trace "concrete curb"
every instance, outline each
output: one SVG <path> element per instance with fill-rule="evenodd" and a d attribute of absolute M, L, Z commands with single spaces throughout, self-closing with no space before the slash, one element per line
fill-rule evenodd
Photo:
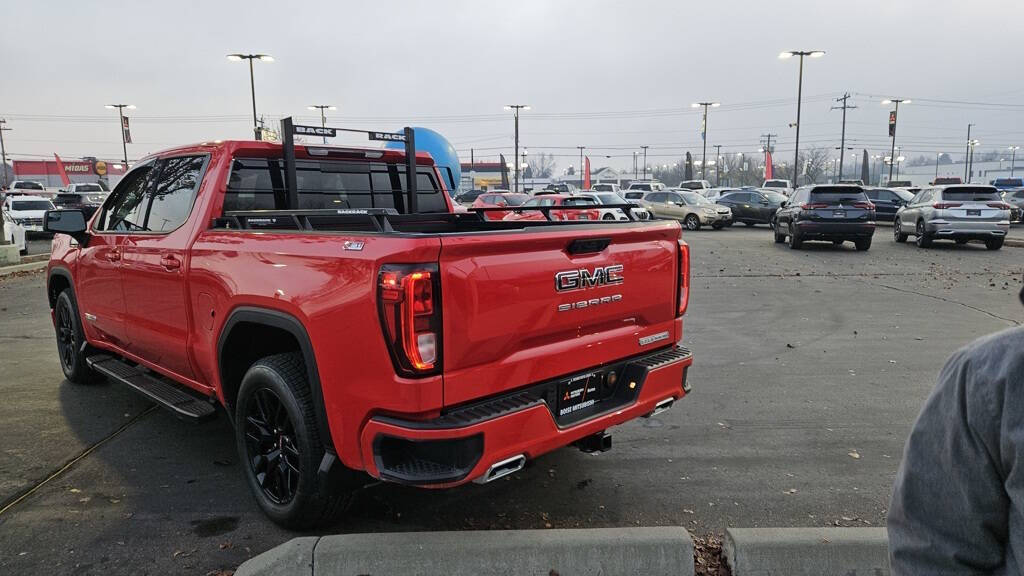
<path fill-rule="evenodd" d="M 683 527 L 643 527 L 632 528 L 438 532 L 359 534 L 298 538 L 261 554 L 243 563 L 236 572 L 235 576 L 309 576 L 315 572 L 342 576 L 359 574 L 418 576 L 444 574 L 448 576 L 507 576 L 527 574 L 546 575 L 553 570 L 566 575 L 607 575 L 692 576 L 694 572 L 692 539 Z"/>
<path fill-rule="evenodd" d="M 887 531 L 883 528 L 727 528 L 723 547 L 723 552 L 734 576 L 886 576 L 890 574 Z"/>
<path fill-rule="evenodd" d="M 48 263 L 48 259 L 40 261 L 0 267 L 0 277 L 1 277 L 19 272 L 41 269 L 45 268 Z"/>

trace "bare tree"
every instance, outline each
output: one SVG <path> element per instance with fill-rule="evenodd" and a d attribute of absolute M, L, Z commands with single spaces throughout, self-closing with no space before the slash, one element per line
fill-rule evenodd
<path fill-rule="evenodd" d="M 556 165 L 555 159 L 553 155 L 548 153 L 541 152 L 538 154 L 529 156 L 527 169 L 528 178 L 550 178 L 554 173 Z"/>

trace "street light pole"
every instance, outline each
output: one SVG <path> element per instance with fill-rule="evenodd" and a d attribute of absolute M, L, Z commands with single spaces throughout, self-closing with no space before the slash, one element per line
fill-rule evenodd
<path fill-rule="evenodd" d="M 321 123 L 323 129 L 326 125 L 325 110 L 329 110 L 333 111 L 336 110 L 336 107 L 332 105 L 311 105 L 306 108 L 309 110 L 319 110 L 321 117 Z M 327 137 L 323 135 L 323 143 L 327 145 Z"/>
<path fill-rule="evenodd" d="M 702 107 L 703 109 L 702 128 L 701 133 L 703 145 L 702 161 L 701 165 L 702 169 L 701 174 L 701 179 L 706 180 L 706 150 L 707 146 L 706 141 L 706 131 L 707 125 L 708 107 L 717 107 L 721 104 L 717 102 L 699 102 L 690 104 L 692 108 L 697 108 Z"/>
<path fill-rule="evenodd" d="M 969 160 L 971 149 L 971 129 L 973 125 L 969 122 L 967 132 L 967 148 L 965 154 L 965 171 L 963 180 L 965 183 L 969 182 L 969 178 L 968 174 L 969 170 Z"/>
<path fill-rule="evenodd" d="M 253 124 L 254 136 L 256 140 L 261 140 L 261 134 L 257 118 L 255 97 L 254 80 L 254 74 L 253 61 L 258 60 L 268 62 L 274 62 L 274 57 L 264 54 L 245 54 L 237 53 L 227 55 L 227 58 L 232 61 L 238 61 L 247 60 L 249 65 L 252 106 Z"/>
<path fill-rule="evenodd" d="M 1012 178 L 1014 174 L 1015 164 L 1015 156 L 1016 152 L 1020 147 L 1015 145 L 1013 146 L 1009 146 L 1008 149 L 1012 151 L 1011 160 L 1011 168 L 1010 177 Z M 0 144 L 2 144 L 2 138 L 0 138 Z"/>
<path fill-rule="evenodd" d="M 3 125 L 7 123 L 5 119 L 0 118 L 0 159 L 2 159 L 2 164 L 0 164 L 0 170 L 2 170 L 2 184 L 0 184 L 0 189 L 6 189 L 8 184 L 7 175 L 7 163 L 6 154 L 3 137 L 3 132 L 12 130 Z M 1012 167 L 1011 169 L 1011 177 L 1012 175 Z"/>
<path fill-rule="evenodd" d="M 136 106 L 131 104 L 109 104 L 104 107 L 110 109 L 117 109 L 119 114 L 119 128 L 121 132 L 123 152 L 123 159 L 125 166 L 126 171 L 127 169 L 127 165 L 126 138 L 124 126 L 124 117 L 123 110 L 126 109 L 132 110 L 136 109 Z"/>
<path fill-rule="evenodd" d="M 720 152 L 722 145 L 715 145 L 712 147 L 716 148 L 716 156 L 715 160 L 716 172 L 715 170 L 716 178 L 716 187 L 720 187 L 721 181 L 721 171 L 722 167 L 721 165 L 722 157 Z"/>
<path fill-rule="evenodd" d="M 968 143 L 969 154 L 968 161 L 968 170 L 969 176 L 966 183 L 970 183 L 973 179 L 973 152 L 976 145 L 980 144 L 980 140 L 974 139 L 976 140 L 969 140 Z"/>
<path fill-rule="evenodd" d="M 891 153 L 890 158 L 893 160 L 890 162 L 889 177 L 890 182 L 893 178 L 893 164 L 895 161 L 895 152 L 896 148 L 895 144 L 896 132 L 898 120 L 898 110 L 900 103 L 910 104 L 913 101 L 907 99 L 890 98 L 882 101 L 881 104 L 884 105 L 895 104 L 893 115 Z"/>
<path fill-rule="evenodd" d="M 779 54 L 779 59 L 787 59 L 793 56 L 799 56 L 800 62 L 799 66 L 797 116 L 796 123 L 793 180 L 792 184 L 794 189 L 798 186 L 799 150 L 800 118 L 801 114 L 803 61 L 805 56 L 816 58 L 823 56 L 825 51 L 787 51 Z"/>
<path fill-rule="evenodd" d="M 581 190 L 583 187 L 584 178 L 584 174 L 583 167 L 584 169 L 583 156 L 583 152 L 585 148 L 584 146 L 577 146 L 580 152 L 580 161 L 579 166 L 580 166 Z"/>
<path fill-rule="evenodd" d="M 648 145 L 642 145 L 641 147 L 643 151 L 643 180 L 647 180 L 647 161 L 646 163 L 647 157 L 647 153 Z"/>
<path fill-rule="evenodd" d="M 510 105 L 506 105 L 504 110 L 512 110 L 514 113 L 514 137 L 515 147 L 514 156 L 516 164 L 514 174 L 514 192 L 519 192 L 519 186 L 519 116 L 520 110 L 529 110 L 531 106 L 520 104 L 514 104 Z"/>

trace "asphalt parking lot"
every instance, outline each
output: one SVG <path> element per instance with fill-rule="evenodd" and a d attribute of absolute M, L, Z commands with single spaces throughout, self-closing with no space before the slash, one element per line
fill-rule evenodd
<path fill-rule="evenodd" d="M 947 355 L 974 338 L 1024 322 L 1024 308 L 1019 304 L 1024 247 L 988 252 L 980 245 L 937 244 L 931 251 L 893 243 L 887 229 L 880 229 L 870 252 L 813 243 L 799 252 L 773 243 L 767 227 L 685 233 L 692 248 L 694 281 L 684 343 L 694 351 L 693 393 L 666 413 L 613 429 L 614 450 L 594 457 L 568 448 L 541 458 L 513 477 L 484 486 L 472 485 L 448 491 L 426 491 L 384 484 L 367 487 L 358 495 L 350 515 L 331 532 L 680 525 L 698 534 L 723 531 L 726 526 L 875 526 L 884 524 L 889 490 L 909 428 Z M 222 417 L 200 425 L 183 424 L 118 385 L 73 386 L 62 380 L 43 290 L 42 273 L 0 280 L 0 340 L 3 349 L 0 416 L 0 509 L 65 466 L 66 470 L 0 513 L 0 574 L 206 573 L 232 569 L 244 560 L 294 536 L 265 520 L 253 503 L 238 467 L 229 423 Z"/>

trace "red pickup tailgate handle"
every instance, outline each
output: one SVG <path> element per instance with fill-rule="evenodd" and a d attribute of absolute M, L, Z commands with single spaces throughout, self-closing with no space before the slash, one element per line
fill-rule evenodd
<path fill-rule="evenodd" d="M 585 239 L 575 239 L 568 244 L 567 250 L 569 254 L 576 254 L 595 253 L 603 251 L 611 242 L 610 238 L 589 238 Z"/>

